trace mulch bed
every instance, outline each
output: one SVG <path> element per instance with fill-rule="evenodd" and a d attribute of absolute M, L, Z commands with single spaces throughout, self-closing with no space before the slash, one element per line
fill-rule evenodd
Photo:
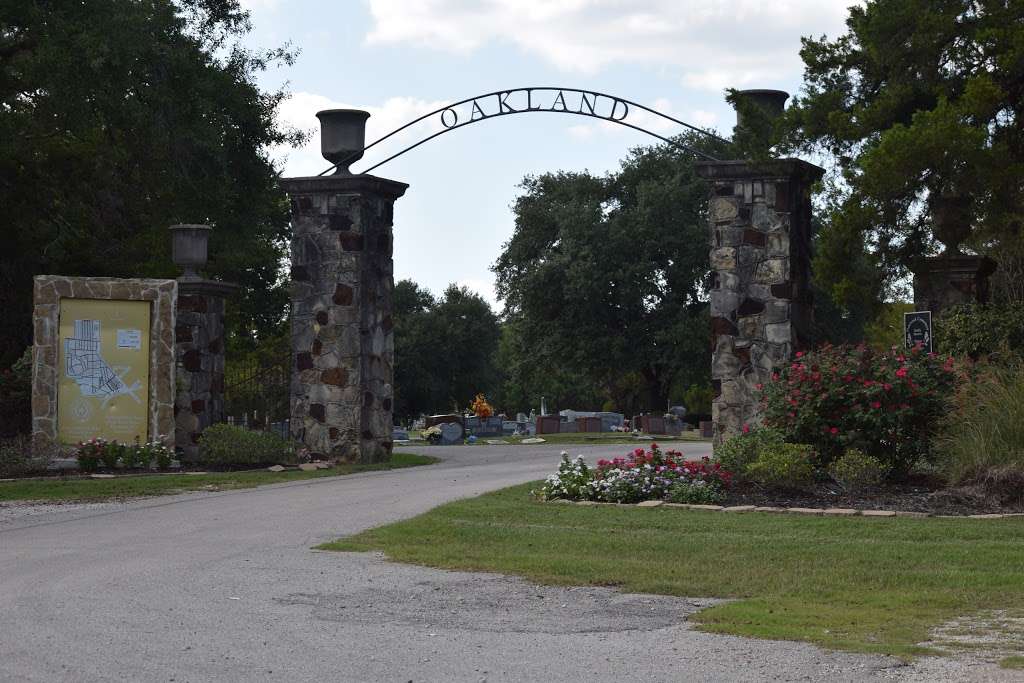
<path fill-rule="evenodd" d="M 783 492 L 765 490 L 752 484 L 738 484 L 731 488 L 723 505 L 730 506 L 748 505 L 789 508 L 851 508 L 869 510 L 893 510 L 930 513 L 936 515 L 962 515 L 1024 512 L 1024 500 L 1019 491 L 1015 501 L 1001 500 L 977 489 L 969 488 L 952 489 L 943 487 L 939 481 L 925 477 L 916 477 L 902 484 L 896 484 L 853 494 L 834 484 L 820 484 L 812 490 Z"/>

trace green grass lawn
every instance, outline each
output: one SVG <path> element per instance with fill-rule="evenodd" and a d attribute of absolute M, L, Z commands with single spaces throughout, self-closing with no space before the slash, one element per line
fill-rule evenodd
<path fill-rule="evenodd" d="M 694 617 L 702 630 L 748 636 L 807 641 L 831 648 L 909 656 L 928 652 L 916 644 L 927 640 L 930 629 L 952 618 L 991 609 L 1024 610 L 1024 517 L 998 520 L 821 518 L 790 515 L 711 513 L 668 508 L 588 507 L 539 503 L 527 494 L 538 482 L 444 505 L 418 517 L 324 545 L 323 549 L 347 551 L 382 550 L 393 560 L 449 569 L 491 571 L 520 575 L 536 582 L 567 585 L 611 585 L 629 592 L 738 599 L 706 610 Z"/>
<path fill-rule="evenodd" d="M 389 463 L 365 465 L 340 465 L 327 470 L 273 472 L 266 470 L 235 472 L 215 472 L 199 474 L 162 474 L 123 476 L 110 479 L 68 478 L 45 478 L 0 482 L 0 501 L 30 500 L 51 501 L 92 501 L 172 494 L 203 489 L 223 490 L 247 488 L 282 482 L 345 475 L 355 473 L 431 464 L 439 461 L 433 457 L 404 453 L 394 453 Z"/>

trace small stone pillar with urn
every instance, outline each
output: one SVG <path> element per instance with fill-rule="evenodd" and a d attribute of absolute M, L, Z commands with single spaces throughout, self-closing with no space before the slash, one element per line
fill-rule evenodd
<path fill-rule="evenodd" d="M 293 235 L 291 247 L 291 327 L 293 366 L 291 385 L 291 434 L 316 456 L 338 461 L 372 463 L 388 459 L 391 452 L 394 353 L 391 310 L 393 283 L 392 240 L 392 213 L 395 200 L 404 194 L 407 184 L 364 174 L 352 174 L 347 166 L 363 156 L 367 112 L 355 110 L 319 111 L 323 156 L 338 168 L 333 175 L 283 179 L 282 184 L 291 201 Z"/>
<path fill-rule="evenodd" d="M 963 254 L 959 246 L 971 233 L 971 198 L 963 195 L 936 193 L 928 202 L 932 216 L 933 234 L 945 247 L 939 256 L 921 259 L 914 267 L 914 289 L 915 309 L 931 311 L 934 318 L 943 310 L 952 306 L 969 303 L 987 303 L 989 296 L 989 277 L 995 272 L 996 264 L 993 260 L 983 256 Z"/>
<path fill-rule="evenodd" d="M 201 433 L 207 427 L 222 420 L 224 411 L 225 325 L 226 299 L 236 292 L 237 285 L 203 278 L 197 270 L 207 263 L 207 249 L 210 225 L 186 225 L 171 226 L 173 261 L 185 271 L 178 279 L 178 293 L 175 332 L 175 348 L 177 385 L 174 408 L 175 420 L 175 443 L 185 461 L 194 460 L 198 454 L 198 444 Z"/>

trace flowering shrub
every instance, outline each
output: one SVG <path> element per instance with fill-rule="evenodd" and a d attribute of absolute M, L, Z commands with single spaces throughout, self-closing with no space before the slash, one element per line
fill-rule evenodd
<path fill-rule="evenodd" d="M 670 486 L 667 497 L 668 502 L 684 504 L 703 504 L 708 505 L 722 503 L 725 499 L 725 493 L 722 487 L 716 486 L 708 483 L 704 480 L 690 481 L 679 479 Z"/>
<path fill-rule="evenodd" d="M 781 431 L 787 441 L 812 444 L 825 465 L 850 447 L 857 448 L 877 459 L 894 475 L 905 475 L 918 460 L 931 458 L 931 436 L 940 420 L 948 411 L 948 398 L 960 378 L 952 357 L 943 358 L 914 349 L 904 352 L 894 348 L 886 353 L 861 346 L 827 346 L 807 355 L 798 353 L 794 362 L 773 376 L 770 385 L 762 386 L 766 424 Z"/>
<path fill-rule="evenodd" d="M 78 461 L 80 469 L 85 472 L 95 471 L 101 463 L 107 470 L 121 467 L 125 469 L 139 469 L 150 468 L 155 464 L 160 470 L 169 468 L 174 454 L 162 441 L 162 437 L 143 444 L 129 445 L 97 437 L 78 444 L 74 453 Z"/>
<path fill-rule="evenodd" d="M 570 500 L 586 500 L 591 499 L 592 487 L 592 471 L 585 463 L 582 455 L 571 461 L 566 451 L 561 451 L 561 462 L 557 473 L 546 478 L 539 495 L 546 500 L 562 498 Z"/>
<path fill-rule="evenodd" d="M 80 470 L 87 472 L 95 471 L 99 467 L 103 454 L 107 450 L 108 442 L 101 438 L 94 438 L 87 441 L 81 442 L 77 445 L 74 454 L 78 461 Z"/>
<path fill-rule="evenodd" d="M 711 463 L 708 458 L 697 461 L 687 461 L 679 451 L 661 451 L 655 443 L 647 450 L 638 448 L 626 457 L 598 461 L 596 468 L 588 469 L 581 456 L 572 461 L 564 451 L 558 473 L 548 477 L 539 493 L 543 499 L 563 498 L 581 500 L 595 500 L 619 503 L 633 503 L 645 500 L 671 499 L 673 494 L 680 499 L 689 498 L 678 502 L 702 502 L 719 499 L 731 481 L 731 474 L 717 463 Z"/>
<path fill-rule="evenodd" d="M 174 455 L 171 449 L 166 446 L 161 439 L 156 439 L 141 445 L 138 445 L 133 449 L 136 454 L 137 467 L 151 467 L 155 465 L 158 470 L 167 470 L 170 466 Z"/>

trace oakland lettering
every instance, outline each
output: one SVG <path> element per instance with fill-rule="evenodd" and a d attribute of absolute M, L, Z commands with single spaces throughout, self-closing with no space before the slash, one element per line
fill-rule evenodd
<path fill-rule="evenodd" d="M 510 90 L 476 98 L 444 109 L 439 113 L 440 123 L 447 130 L 492 117 L 532 111 L 545 111 L 576 114 L 620 122 L 629 115 L 629 105 L 625 101 L 595 92 L 542 88 L 524 88 Z"/>

